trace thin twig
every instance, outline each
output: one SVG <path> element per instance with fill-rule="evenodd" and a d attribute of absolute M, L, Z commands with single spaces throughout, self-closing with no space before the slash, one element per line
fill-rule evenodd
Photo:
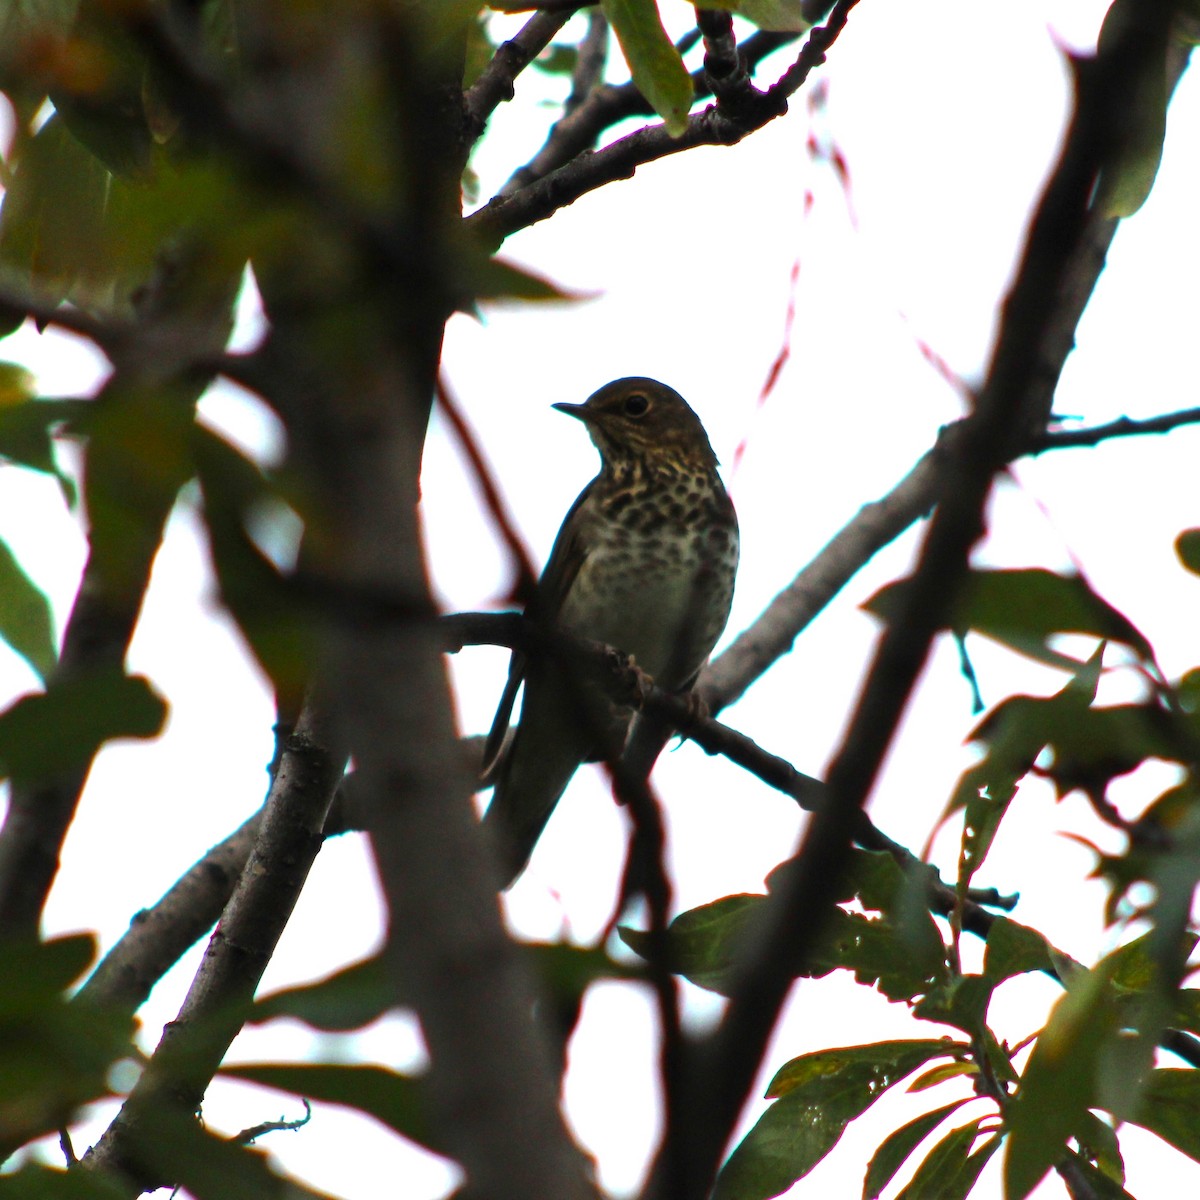
<path fill-rule="evenodd" d="M 1059 429 L 1046 433 L 1033 441 L 1029 453 L 1038 454 L 1052 450 L 1083 447 L 1093 447 L 1104 441 L 1127 437 L 1166 433 L 1181 427 L 1200 423 L 1200 408 L 1191 408 L 1140 420 L 1122 417 L 1102 425 L 1074 430 Z"/>
<path fill-rule="evenodd" d="M 304 1117 L 291 1120 L 281 1118 L 275 1121 L 263 1122 L 243 1130 L 231 1137 L 229 1141 L 236 1145 L 249 1145 L 267 1133 L 282 1131 L 295 1131 L 308 1124 L 312 1116 L 311 1105 L 307 1099 L 301 1098 L 305 1113 Z"/>

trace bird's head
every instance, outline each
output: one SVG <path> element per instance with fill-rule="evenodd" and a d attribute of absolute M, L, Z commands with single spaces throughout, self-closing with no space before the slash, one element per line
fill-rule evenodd
<path fill-rule="evenodd" d="M 708 470 L 717 467 L 717 460 L 701 422 L 692 409 L 675 390 L 656 380 L 644 377 L 626 377 L 607 384 L 596 391 L 582 404 L 556 403 L 553 407 L 584 422 L 605 463 L 615 468 L 638 461 L 652 465 L 667 464 L 682 470 Z"/>

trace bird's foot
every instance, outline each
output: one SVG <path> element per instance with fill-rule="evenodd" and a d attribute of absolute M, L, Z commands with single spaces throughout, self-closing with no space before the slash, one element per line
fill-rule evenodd
<path fill-rule="evenodd" d="M 690 725 L 696 722 L 705 721 L 711 717 L 711 708 L 701 693 L 695 690 L 691 690 L 681 696 L 687 710 L 682 728 L 686 729 Z"/>
<path fill-rule="evenodd" d="M 615 705 L 640 709 L 643 705 L 647 695 L 654 684 L 653 678 L 638 666 L 634 657 L 610 647 L 608 651 L 609 666 L 615 685 L 612 698 Z"/>

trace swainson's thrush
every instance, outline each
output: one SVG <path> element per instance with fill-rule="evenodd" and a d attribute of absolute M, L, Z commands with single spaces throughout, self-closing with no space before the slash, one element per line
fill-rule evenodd
<path fill-rule="evenodd" d="M 553 406 L 585 423 L 601 457 L 601 471 L 575 500 L 560 529 L 528 615 L 626 653 L 661 687 L 682 692 L 691 686 L 728 621 L 740 548 L 734 509 L 717 472 L 718 463 L 700 420 L 677 392 L 652 378 L 630 377 L 604 385 L 583 403 Z M 525 683 L 520 722 L 503 755 L 489 771 L 496 788 L 484 821 L 500 854 L 506 886 L 525 869 L 536 842 L 575 771 L 583 762 L 619 756 L 634 712 L 606 700 L 602 689 L 550 655 L 513 654 L 507 685 L 488 740 L 489 756 L 494 758 L 506 732 L 519 685 Z"/>

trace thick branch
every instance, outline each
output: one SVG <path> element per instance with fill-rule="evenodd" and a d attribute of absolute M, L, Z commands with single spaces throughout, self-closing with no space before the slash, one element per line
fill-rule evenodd
<path fill-rule="evenodd" d="M 973 546 L 984 530 L 983 511 L 995 475 L 1049 417 L 1041 368 L 1048 331 L 1052 330 L 1074 255 L 1083 243 L 1089 206 L 1102 165 L 1109 159 L 1117 135 L 1119 106 L 1128 92 L 1131 71 L 1139 69 L 1136 40 L 1144 24 L 1170 21 L 1172 5 L 1158 2 L 1141 10 L 1139 26 L 1093 61 L 1079 65 L 1079 98 L 1063 151 L 1035 213 L 1016 280 L 1004 306 L 997 344 L 988 375 L 962 436 L 946 464 L 945 486 L 900 611 L 884 632 L 843 743 L 832 761 L 827 781 L 831 801 L 811 820 L 784 887 L 769 903 L 762 944 L 735 986 L 724 1020 L 699 1046 L 695 1083 L 696 1109 L 685 1126 L 694 1150 L 692 1192 L 707 1192 L 785 999 L 822 927 L 819 918 L 835 894 L 860 812 L 938 630 L 943 627 Z M 649 1194 L 664 1195 L 658 1167 Z"/>
<path fill-rule="evenodd" d="M 153 1057 L 116 1118 L 84 1160 L 84 1165 L 126 1179 L 129 1195 L 176 1181 L 164 1176 L 161 1156 L 146 1139 L 167 1109 L 187 1118 L 198 1110 L 208 1084 L 241 1026 L 245 1013 L 294 906 L 322 840 L 322 826 L 345 763 L 328 715 L 310 704 L 284 748 L 254 848 L 176 1020 L 166 1027 Z"/>
<path fill-rule="evenodd" d="M 702 672 L 697 688 L 715 711 L 735 700 L 791 647 L 795 639 L 842 587 L 880 548 L 900 535 L 910 524 L 931 511 L 940 489 L 941 455 L 956 427 L 950 425 L 936 444 L 890 494 L 860 511 L 764 610 L 760 617 Z M 1054 388 L 1074 343 L 1077 324 L 1102 272 L 1118 222 L 1098 212 L 1092 212 L 1060 281 L 1057 300 L 1038 348 L 1038 365 L 1033 374 L 1030 408 L 1048 419 Z M 1046 433 L 1044 418 L 1027 430 L 1028 440 L 1014 455 L 1087 444 L 1074 439 L 1086 431 Z M 1187 53 L 1175 44 L 1168 60 L 1167 87 L 1173 90 L 1187 65 Z M 1106 425 L 1106 436 L 1123 436 L 1123 431 Z"/>

